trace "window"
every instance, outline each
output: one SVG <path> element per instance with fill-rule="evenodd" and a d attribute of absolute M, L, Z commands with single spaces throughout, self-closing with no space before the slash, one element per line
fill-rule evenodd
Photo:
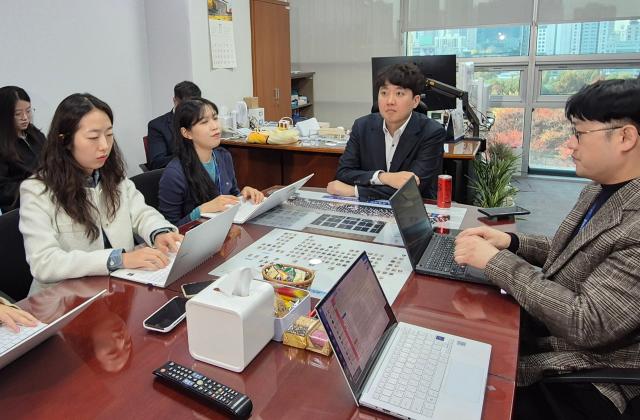
<path fill-rule="evenodd" d="M 531 139 L 529 151 L 529 166 L 533 169 L 540 169 L 556 171 L 566 171 L 568 175 L 575 171 L 575 166 L 571 158 L 571 152 L 567 146 L 567 142 L 571 135 L 570 130 L 570 125 L 565 117 L 563 108 L 535 108 L 532 117 Z"/>
<path fill-rule="evenodd" d="M 568 69 L 546 70 L 541 71 L 540 95 L 570 95 L 576 92 L 585 85 L 603 79 L 630 78 L 638 77 L 640 73 L 640 68 L 590 68 L 588 69 L 580 68 Z"/>
<path fill-rule="evenodd" d="M 518 70 L 508 71 L 488 71 L 481 69 L 474 71 L 474 78 L 485 80 L 484 81 L 484 86 L 491 85 L 490 97 L 515 97 L 520 98 L 521 94 L 521 83 L 522 71 Z"/>
<path fill-rule="evenodd" d="M 626 53 L 640 53 L 640 20 L 619 20 L 612 21 L 552 24 L 540 25 L 538 27 L 536 54 L 540 56 L 561 55 L 621 54 Z"/>
<path fill-rule="evenodd" d="M 459 58 L 468 57 L 491 57 L 524 56 L 528 55 L 530 28 L 525 25 L 512 26 L 479 28 L 468 28 L 421 31 L 411 31 L 407 33 L 406 55 L 427 55 L 456 54 Z"/>

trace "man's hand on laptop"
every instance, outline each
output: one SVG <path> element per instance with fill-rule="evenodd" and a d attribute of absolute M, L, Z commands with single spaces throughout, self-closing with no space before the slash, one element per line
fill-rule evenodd
<path fill-rule="evenodd" d="M 378 179 L 384 184 L 390 186 L 396 189 L 400 188 L 412 177 L 414 177 L 418 185 L 420 184 L 420 180 L 413 172 L 407 171 L 403 171 L 399 172 L 379 172 Z"/>
<path fill-rule="evenodd" d="M 156 235 L 154 242 L 154 247 L 162 252 L 166 254 L 170 252 L 177 253 L 179 245 L 185 237 L 177 232 L 168 232 L 160 234 Z"/>
<path fill-rule="evenodd" d="M 487 240 L 477 235 L 469 235 L 463 236 L 457 235 L 455 242 L 454 260 L 460 265 L 468 265 L 479 269 L 484 270 L 489 260 L 499 252 L 499 250 Z"/>
<path fill-rule="evenodd" d="M 511 238 L 509 234 L 487 226 L 480 226 L 482 227 L 477 227 L 466 229 L 459 233 L 456 237 L 461 238 L 467 236 L 478 236 L 486 240 L 499 250 L 506 249 L 510 246 Z"/>
<path fill-rule="evenodd" d="M 240 199 L 238 197 L 230 195 L 220 195 L 213 199 L 199 206 L 201 213 L 212 213 L 221 212 L 225 210 L 230 206 L 232 206 L 238 203 Z"/>
<path fill-rule="evenodd" d="M 149 247 L 143 247 L 130 252 L 126 252 L 122 254 L 123 267 L 130 269 L 143 269 L 152 271 L 166 267 L 169 261 L 168 256 L 161 250 Z M 161 235 L 156 236 L 156 244 L 158 244 L 158 240 Z"/>
<path fill-rule="evenodd" d="M 241 191 L 241 196 L 255 204 L 261 203 L 264 199 L 264 194 L 260 191 L 254 188 L 247 186 L 245 186 Z"/>
<path fill-rule="evenodd" d="M 338 180 L 333 181 L 329 182 L 326 188 L 328 193 L 333 195 L 351 197 L 355 196 L 355 187 Z"/>
<path fill-rule="evenodd" d="M 21 309 L 10 306 L 0 303 L 0 323 L 15 333 L 19 332 L 19 325 L 22 325 L 30 327 L 35 327 L 39 321 L 29 313 Z"/>

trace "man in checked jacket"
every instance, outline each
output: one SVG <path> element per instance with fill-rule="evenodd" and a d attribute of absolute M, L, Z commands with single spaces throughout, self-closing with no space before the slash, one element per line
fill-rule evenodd
<path fill-rule="evenodd" d="M 592 419 L 640 418 L 640 387 L 608 384 L 543 384 L 539 382 L 544 375 L 602 367 L 640 367 L 640 79 L 599 81 L 584 87 L 567 101 L 565 112 L 574 132 L 568 142 L 578 175 L 594 181 L 585 187 L 575 205 L 552 238 L 520 233 L 510 234 L 486 227 L 464 230 L 456 240 L 455 260 L 460 264 L 466 264 L 483 269 L 490 280 L 516 299 L 523 309 L 520 352 L 514 413 L 515 419 Z"/>

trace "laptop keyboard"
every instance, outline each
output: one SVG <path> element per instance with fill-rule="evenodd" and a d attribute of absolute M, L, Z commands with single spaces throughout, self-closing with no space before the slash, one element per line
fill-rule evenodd
<path fill-rule="evenodd" d="M 437 235 L 437 234 L 432 237 L 431 241 L 433 242 L 433 251 L 429 254 L 424 254 L 419 264 L 420 266 L 432 271 L 436 271 L 448 273 L 455 276 L 464 276 L 465 272 L 465 268 L 457 264 L 454 259 L 455 240 L 453 236 Z"/>
<path fill-rule="evenodd" d="M 9 351 L 22 341 L 37 333 L 39 331 L 45 328 L 48 324 L 41 323 L 34 327 L 30 327 L 20 326 L 20 331 L 16 333 L 10 330 L 6 327 L 0 327 L 0 356 L 4 355 L 5 353 Z"/>
<path fill-rule="evenodd" d="M 424 331 L 408 328 L 397 331 L 399 335 L 383 373 L 376 386 L 373 394 L 375 398 L 386 403 L 429 417 L 433 416 L 451 349 L 452 341 L 440 336 Z"/>

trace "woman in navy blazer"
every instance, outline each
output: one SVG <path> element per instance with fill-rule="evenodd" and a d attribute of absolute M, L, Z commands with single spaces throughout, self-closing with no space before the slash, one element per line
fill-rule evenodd
<path fill-rule="evenodd" d="M 239 200 L 238 195 L 257 203 L 263 200 L 264 196 L 260 191 L 247 186 L 240 190 L 237 185 L 231 154 L 219 146 L 221 130 L 218 120 L 218 108 L 214 103 L 202 98 L 196 98 L 179 103 L 175 112 L 174 125 L 176 157 L 168 164 L 160 180 L 159 193 L 159 209 L 168 220 L 178 226 L 199 218 L 202 213 L 223 211 L 227 206 L 236 204 Z"/>

